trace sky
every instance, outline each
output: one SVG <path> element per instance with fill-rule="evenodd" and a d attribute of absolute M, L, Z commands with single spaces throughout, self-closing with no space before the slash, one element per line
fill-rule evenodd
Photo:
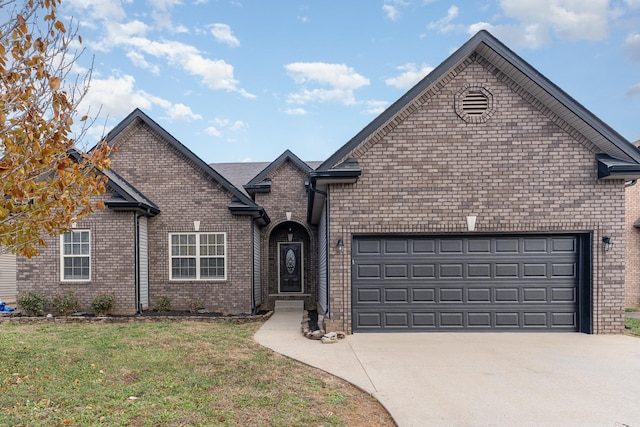
<path fill-rule="evenodd" d="M 74 65 L 80 74 L 92 71 L 91 85 L 78 110 L 98 117 L 84 141 L 92 145 L 137 107 L 206 162 L 273 161 L 288 148 L 304 161 L 325 160 L 482 28 L 489 31 L 527 62 L 630 141 L 640 140 L 640 0 L 195 0 L 62 0 L 61 17 L 73 19 L 82 38 L 83 53 Z"/>

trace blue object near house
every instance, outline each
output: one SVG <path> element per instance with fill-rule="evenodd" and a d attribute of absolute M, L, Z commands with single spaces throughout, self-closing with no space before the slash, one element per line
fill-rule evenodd
<path fill-rule="evenodd" d="M 0 301 L 0 312 L 11 312 L 15 310 L 14 308 L 6 306 L 6 305 L 4 302 Z"/>

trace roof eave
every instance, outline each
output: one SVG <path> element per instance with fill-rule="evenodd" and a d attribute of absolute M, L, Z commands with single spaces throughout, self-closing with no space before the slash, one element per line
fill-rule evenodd
<path fill-rule="evenodd" d="M 632 163 L 619 160 L 605 154 L 596 155 L 598 174 L 598 179 L 605 180 L 626 180 L 628 181 L 640 179 L 640 164 Z"/>
<path fill-rule="evenodd" d="M 307 222 L 313 225 L 317 225 L 320 219 L 322 208 L 326 198 L 326 190 L 329 185 L 338 184 L 355 184 L 358 180 L 362 173 L 362 169 L 358 165 L 357 167 L 339 168 L 321 171 L 314 171 L 309 173 L 309 188 L 307 212 Z"/>
<path fill-rule="evenodd" d="M 121 201 L 108 201 L 104 203 L 108 208 L 117 211 L 133 211 L 138 212 L 151 217 L 158 215 L 160 211 L 157 207 L 151 206 L 141 203 L 137 202 Z"/>

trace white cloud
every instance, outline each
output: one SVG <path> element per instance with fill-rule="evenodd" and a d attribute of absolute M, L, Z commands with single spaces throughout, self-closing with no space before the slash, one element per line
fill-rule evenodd
<path fill-rule="evenodd" d="M 234 123 L 230 126 L 230 130 L 235 131 L 239 131 L 247 128 L 248 126 L 248 124 L 242 121 L 238 120 L 237 120 L 233 122 Z"/>
<path fill-rule="evenodd" d="M 561 40 L 577 40 L 581 39 L 600 40 L 606 37 L 608 33 L 609 0 L 592 0 L 588 1 L 576 0 L 501 0 L 500 3 L 505 15 L 518 21 L 520 23 L 513 27 L 502 27 L 501 31 L 516 37 L 518 31 L 526 33 L 525 35 L 516 39 L 528 46 L 535 47 L 549 43 L 551 33 Z"/>
<path fill-rule="evenodd" d="M 213 126 L 210 126 L 205 129 L 205 134 L 210 135 L 208 136 L 221 137 L 222 135 L 222 134 L 218 129 Z"/>
<path fill-rule="evenodd" d="M 203 57 L 198 49 L 190 45 L 175 41 L 156 41 L 141 37 L 122 37 L 118 35 L 114 35 L 111 40 L 116 44 L 133 49 L 140 54 L 142 53 L 167 60 L 170 65 L 181 68 L 190 74 L 199 77 L 207 87 L 213 90 L 223 90 L 240 93 L 243 97 L 254 98 L 255 96 L 238 87 L 239 82 L 234 77 L 234 67 L 223 60 L 214 60 Z"/>
<path fill-rule="evenodd" d="M 398 10 L 395 6 L 388 4 L 383 4 L 382 8 L 387 18 L 393 21 L 395 21 L 398 19 L 400 14 Z"/>
<path fill-rule="evenodd" d="M 141 68 L 146 69 L 156 75 L 159 75 L 160 69 L 158 65 L 148 63 L 143 55 L 138 52 L 134 51 L 129 51 L 126 56 L 131 60 L 133 64 Z"/>
<path fill-rule="evenodd" d="M 167 109 L 168 118 L 172 121 L 177 122 L 188 122 L 196 120 L 201 120 L 202 116 L 193 112 L 191 108 L 181 103 L 173 105 Z"/>
<path fill-rule="evenodd" d="M 72 9 L 75 13 L 73 15 L 77 16 L 84 12 L 88 13 L 85 19 L 80 19 L 83 24 L 95 29 L 95 25 L 93 21 L 97 19 L 107 21 L 118 21 L 124 19 L 126 15 L 120 1 L 106 0 L 65 0 L 64 7 Z"/>
<path fill-rule="evenodd" d="M 363 113 L 377 115 L 382 113 L 387 107 L 388 106 L 388 102 L 384 101 L 378 101 L 372 100 L 374 101 L 367 101 L 366 104 L 366 108 Z"/>
<path fill-rule="evenodd" d="M 634 34 L 630 34 L 625 41 L 625 50 L 633 60 L 640 61 L 640 33 L 636 33 Z"/>
<path fill-rule="evenodd" d="M 514 47 L 525 46 L 531 48 L 538 48 L 547 44 L 551 41 L 549 33 L 546 28 L 538 24 L 533 24 L 520 26 L 510 25 L 499 25 L 495 26 L 485 22 L 479 22 L 469 26 L 467 31 L 471 36 L 481 30 L 486 30 L 490 32 L 499 39 L 504 41 Z"/>
<path fill-rule="evenodd" d="M 284 110 L 284 113 L 288 115 L 306 115 L 307 113 L 307 111 L 305 109 L 301 108 L 288 108 Z"/>
<path fill-rule="evenodd" d="M 239 41 L 232 33 L 230 26 L 226 24 L 220 23 L 216 23 L 210 26 L 210 31 L 211 33 L 217 41 L 228 45 L 232 47 L 236 47 L 240 45 Z"/>
<path fill-rule="evenodd" d="M 627 92 L 627 95 L 632 96 L 640 95 L 640 83 L 633 85 Z"/>
<path fill-rule="evenodd" d="M 629 7 L 633 9 L 640 8 L 640 0 L 624 0 L 624 3 Z"/>
<path fill-rule="evenodd" d="M 323 86 L 328 86 L 328 88 L 318 88 L 308 89 L 305 87 L 297 93 L 290 94 L 288 97 L 288 103 L 301 104 L 316 101 L 322 102 L 333 101 L 341 102 L 346 105 L 350 105 L 355 103 L 355 98 L 354 91 L 363 86 L 369 85 L 369 79 L 355 72 L 352 68 L 342 64 L 333 64 L 318 62 L 310 63 L 292 63 L 285 65 L 285 68 L 296 83 L 301 85 L 316 84 Z"/>
<path fill-rule="evenodd" d="M 441 33 L 446 33 L 451 31 L 455 29 L 455 25 L 451 22 L 459 15 L 459 8 L 454 5 L 449 7 L 446 16 L 437 21 L 428 24 L 427 28 L 435 30 Z"/>
<path fill-rule="evenodd" d="M 218 118 L 214 118 L 212 121 L 215 126 L 210 126 L 205 129 L 205 134 L 216 137 L 220 137 L 223 135 L 223 131 L 228 131 L 237 132 L 248 128 L 248 123 L 238 120 L 232 121 L 228 119 Z"/>
<path fill-rule="evenodd" d="M 419 68 L 413 63 L 409 63 L 396 68 L 402 73 L 397 76 L 385 79 L 385 83 L 389 86 L 404 90 L 408 90 L 412 87 L 433 70 L 434 67 L 424 64 Z"/>

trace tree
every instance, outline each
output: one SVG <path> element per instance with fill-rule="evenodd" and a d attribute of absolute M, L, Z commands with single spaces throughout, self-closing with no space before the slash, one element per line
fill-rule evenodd
<path fill-rule="evenodd" d="M 90 72 L 72 82 L 66 81 L 78 56 L 77 46 L 83 41 L 76 31 L 69 31 L 57 15 L 61 0 L 0 0 L 0 20 L 6 19 L 5 24 L 0 23 L 0 247 L 28 257 L 37 255 L 38 248 L 46 244 L 45 236 L 54 236 L 71 227 L 72 223 L 105 206 L 95 198 L 105 192 L 106 178 L 99 171 L 109 166 L 107 143 L 103 141 L 90 150 L 82 151 L 78 145 L 90 124 L 86 115 L 80 118 L 80 129 L 74 133 L 72 129 L 78 106 L 88 89 Z"/>

